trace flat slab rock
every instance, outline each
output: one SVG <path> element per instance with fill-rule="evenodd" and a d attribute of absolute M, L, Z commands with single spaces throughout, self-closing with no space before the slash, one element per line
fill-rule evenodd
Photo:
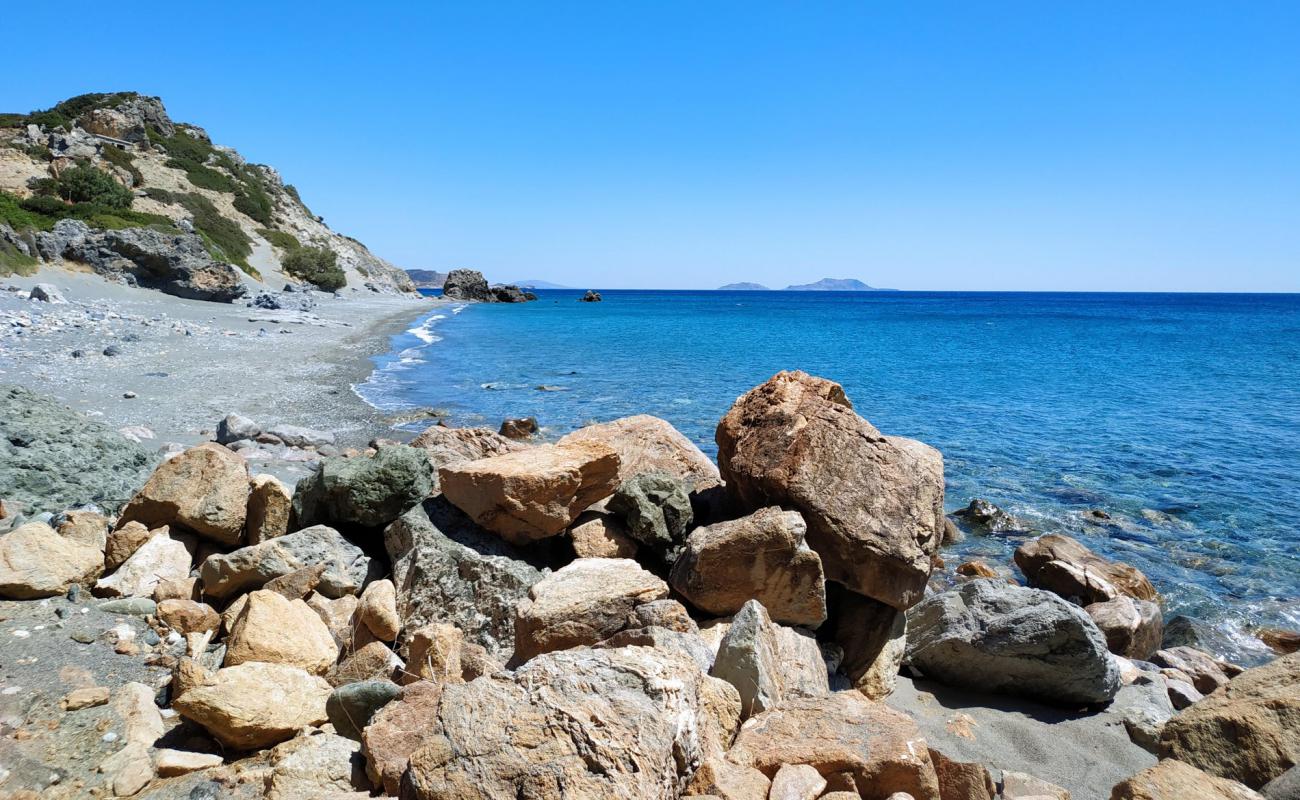
<path fill-rule="evenodd" d="M 358 593 L 366 580 L 370 567 L 370 558 L 331 527 L 317 525 L 228 553 L 209 556 L 200 567 L 200 577 L 206 593 L 218 598 L 230 598 L 240 593 L 259 588 L 274 578 L 317 564 L 327 564 L 316 590 L 329 597 Z"/>
<path fill-rule="evenodd" d="M 665 420 L 649 415 L 636 415 L 602 423 L 586 426 L 566 435 L 559 440 L 560 444 L 590 441 L 600 442 L 613 448 L 620 455 L 619 482 L 624 482 L 638 475 L 652 473 L 666 473 L 688 483 L 691 491 L 699 492 L 721 484 L 721 479 L 717 467 L 697 446 Z"/>

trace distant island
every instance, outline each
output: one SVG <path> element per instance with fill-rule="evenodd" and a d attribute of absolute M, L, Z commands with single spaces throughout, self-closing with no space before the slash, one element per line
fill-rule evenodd
<path fill-rule="evenodd" d="M 825 278 L 813 283 L 798 285 L 790 285 L 786 287 L 785 291 L 897 291 L 897 290 L 874 287 L 855 279 L 841 279 Z"/>
<path fill-rule="evenodd" d="M 727 284 L 719 287 L 718 291 L 771 291 L 769 288 L 761 284 L 752 282 L 740 282 Z"/>
<path fill-rule="evenodd" d="M 448 273 L 433 270 L 419 269 L 407 269 L 405 271 L 415 285 L 419 288 L 442 288 Z"/>
<path fill-rule="evenodd" d="M 527 280 L 519 280 L 512 283 L 524 289 L 572 289 L 573 287 L 536 279 L 529 279 Z"/>

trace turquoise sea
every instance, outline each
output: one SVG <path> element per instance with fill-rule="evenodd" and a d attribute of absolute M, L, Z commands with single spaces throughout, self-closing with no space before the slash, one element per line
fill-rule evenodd
<path fill-rule="evenodd" d="M 841 382 L 858 411 L 884 432 L 922 439 L 944 452 L 949 511 L 984 497 L 1047 532 L 1066 532 L 1106 555 L 1133 563 L 1147 573 L 1166 597 L 1166 615 L 1187 614 L 1212 626 L 1215 648 L 1249 662 L 1261 654 L 1249 631 L 1259 624 L 1300 629 L 1300 295 L 607 291 L 603 303 L 577 303 L 578 291 L 539 291 L 538 303 L 440 306 L 394 340 L 358 393 L 383 409 L 427 407 L 446 412 L 449 424 L 497 426 L 504 417 L 534 416 L 552 437 L 591 422 L 648 412 L 670 421 L 712 456 L 715 424 L 737 396 L 781 369 L 800 369 Z M 1019 537 L 971 536 L 945 556 L 951 566 L 968 555 L 1008 564 Z M 1088 520 L 1092 508 L 1111 514 L 1109 523 Z"/>

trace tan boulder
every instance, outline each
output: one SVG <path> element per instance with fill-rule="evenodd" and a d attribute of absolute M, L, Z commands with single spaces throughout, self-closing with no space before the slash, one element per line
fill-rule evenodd
<path fill-rule="evenodd" d="M 978 762 L 961 762 L 953 760 L 934 748 L 930 748 L 929 753 L 937 775 L 941 800 L 994 800 L 998 795 L 997 787 L 988 769 Z"/>
<path fill-rule="evenodd" d="M 1111 600 L 1087 605 L 1084 610 L 1091 618 L 1105 637 L 1110 652 L 1132 659 L 1147 660 L 1159 648 L 1163 634 L 1163 614 L 1158 604 L 1151 601 L 1135 599 L 1126 595 L 1121 595 Z"/>
<path fill-rule="evenodd" d="M 396 590 L 391 580 L 385 579 L 371 582 L 362 593 L 356 613 L 357 620 L 366 626 L 378 640 L 389 642 L 395 641 L 401 629 L 401 623 L 398 614 L 396 602 Z"/>
<path fill-rule="evenodd" d="M 940 800 L 938 781 L 926 744 L 913 721 L 904 714 L 867 699 L 857 692 L 840 692 L 820 697 L 797 697 L 786 700 L 779 707 L 753 717 L 743 725 L 726 758 L 735 763 L 756 768 L 772 777 L 785 764 L 809 764 L 825 777 L 847 771 L 858 787 L 868 787 L 876 798 L 904 790 L 918 800 Z"/>
<path fill-rule="evenodd" d="M 167 599 L 157 603 L 157 615 L 160 620 L 176 631 L 182 634 L 216 631 L 220 628 L 221 620 L 216 611 L 207 604 L 187 599 Z"/>
<path fill-rule="evenodd" d="M 805 764 L 785 765 L 778 770 L 772 780 L 771 788 L 768 796 L 769 800 L 816 800 L 828 784 L 826 780 L 814 767 Z"/>
<path fill-rule="evenodd" d="M 274 476 L 267 474 L 259 474 L 251 477 L 246 519 L 247 543 L 257 544 L 282 535 L 288 532 L 292 503 L 292 496 L 287 487 Z"/>
<path fill-rule="evenodd" d="M 61 709 L 68 711 L 74 711 L 106 704 L 110 697 L 110 691 L 108 687 L 100 686 L 91 686 L 76 689 L 66 695 L 61 702 Z"/>
<path fill-rule="evenodd" d="M 302 600 L 289 600 L 274 592 L 259 589 L 247 595 L 247 601 L 230 629 L 224 665 L 230 667 L 248 662 L 262 662 L 294 666 L 316 675 L 322 675 L 333 666 L 338 657 L 338 649 L 327 627 L 318 615 Z"/>
<path fill-rule="evenodd" d="M 862 594 L 904 610 L 921 599 L 931 570 L 931 557 L 941 542 L 944 527 L 942 458 L 937 450 L 911 440 L 884 436 L 866 420 L 857 415 L 838 384 L 800 372 L 782 372 L 739 398 L 716 428 L 720 469 L 729 492 L 749 509 L 777 505 L 799 511 L 808 525 L 807 542 L 820 556 L 827 579 L 837 581 Z"/>
<path fill-rule="evenodd" d="M 320 583 L 327 569 L 327 564 L 318 563 L 310 566 L 306 566 L 285 574 L 273 578 L 265 583 L 261 588 L 275 592 L 291 600 L 304 598 L 315 590 Z"/>
<path fill-rule="evenodd" d="M 462 653 L 466 645 L 463 632 L 454 625 L 447 623 L 432 623 L 411 632 L 408 648 L 408 657 L 405 670 L 398 682 L 403 684 L 421 680 L 440 682 L 462 682 L 463 675 Z"/>
<path fill-rule="evenodd" d="M 1280 657 L 1265 665 L 1244 671 L 1225 686 L 1179 713 L 1166 723 L 1160 735 L 1160 755 L 1173 758 L 1209 773 L 1258 789 L 1300 762 L 1300 657 L 1299 653 Z"/>
<path fill-rule="evenodd" d="M 315 732 L 309 735 L 296 737 L 275 746 L 268 754 L 269 773 L 265 779 L 265 800 L 330 800 L 335 797 L 345 796 L 359 788 L 367 788 L 368 784 L 359 755 L 359 743 L 335 733 Z"/>
<path fill-rule="evenodd" d="M 629 536 L 626 527 L 618 517 L 610 514 L 587 510 L 580 515 L 569 532 L 575 554 L 579 558 L 634 558 L 638 548 L 637 542 Z"/>
<path fill-rule="evenodd" d="M 143 544 L 114 572 L 96 583 L 94 590 L 97 595 L 112 597 L 151 597 L 159 584 L 164 581 L 182 580 L 188 577 L 191 569 L 191 555 L 184 543 L 163 533 L 151 537 Z"/>
<path fill-rule="evenodd" d="M 826 600 L 821 558 L 805 544 L 806 525 L 798 512 L 769 507 L 739 519 L 698 528 L 689 535 L 684 552 L 673 565 L 670 580 L 672 587 L 699 609 L 717 615 L 734 614 L 751 598 L 761 602 L 773 619 L 784 624 L 818 627 L 826 618 Z"/>
<path fill-rule="evenodd" d="M 513 440 L 487 428 L 453 428 L 440 425 L 432 425 L 410 442 L 410 446 L 424 450 L 436 472 L 440 468 L 528 449 L 529 445 L 523 442 Z"/>
<path fill-rule="evenodd" d="M 304 600 L 313 609 L 326 625 L 342 652 L 349 652 L 354 639 L 353 628 L 355 624 L 354 616 L 360 600 L 354 595 L 346 595 L 332 600 L 318 593 L 313 592 Z"/>
<path fill-rule="evenodd" d="M 516 611 L 514 664 L 521 664 L 541 653 L 594 644 L 634 625 L 636 607 L 668 597 L 669 589 L 664 582 L 630 559 L 578 559 L 535 583 L 529 590 L 528 598 L 518 604 Z"/>
<path fill-rule="evenodd" d="M 60 536 L 88 547 L 104 550 L 109 526 L 107 520 L 103 515 L 93 511 L 79 509 L 66 511 L 63 515 L 57 529 Z"/>
<path fill-rule="evenodd" d="M 99 549 L 59 535 L 54 529 L 42 522 L 31 522 L 0 536 L 0 597 L 12 599 L 33 599 L 63 594 L 73 585 L 89 585 L 103 569 L 103 553 Z"/>
<path fill-rule="evenodd" d="M 1116 785 L 1111 791 L 1110 800 L 1264 800 L 1263 796 L 1237 782 L 1214 776 L 1176 760 L 1166 759 Z"/>
<path fill-rule="evenodd" d="M 436 718 L 439 701 L 443 692 L 443 684 L 429 681 L 420 681 L 404 687 L 398 698 L 382 707 L 373 717 L 362 733 L 362 750 L 366 763 L 366 771 L 371 781 L 391 796 L 398 796 L 400 789 L 401 779 L 407 768 L 410 756 L 425 744 L 438 738 L 431 723 Z"/>
<path fill-rule="evenodd" d="M 955 570 L 957 574 L 966 577 L 998 578 L 998 573 L 984 561 L 977 559 L 961 563 Z"/>
<path fill-rule="evenodd" d="M 173 707 L 184 717 L 200 725 L 225 745 L 237 750 L 247 750 L 269 746 L 292 737 L 305 726 L 322 724 L 327 718 L 325 707 L 331 688 L 325 680 L 296 667 L 274 663 L 250 662 L 220 669 L 211 675 L 208 682 L 193 687 L 174 699 Z"/>
<path fill-rule="evenodd" d="M 220 755 L 163 748 L 154 751 L 154 763 L 158 775 L 162 777 L 173 777 L 222 765 L 224 760 Z"/>
<path fill-rule="evenodd" d="M 649 415 L 637 415 L 603 423 L 589 425 L 566 435 L 559 440 L 560 444 L 594 441 L 608 445 L 616 451 L 619 457 L 619 484 L 642 473 L 666 473 L 687 482 L 691 490 L 697 492 L 719 485 L 721 481 L 717 467 L 698 447 L 665 420 Z"/>
<path fill-rule="evenodd" d="M 720 756 L 714 756 L 705 760 L 694 773 L 687 788 L 687 797 L 714 797 L 720 800 L 767 800 L 773 782 L 759 770 L 735 764 Z"/>
<path fill-rule="evenodd" d="M 249 494 L 249 476 L 245 460 L 222 445 L 206 443 L 188 450 L 160 465 L 143 487 L 122 511 L 119 524 L 136 520 L 151 528 L 167 525 L 178 525 L 224 545 L 235 545 L 242 541 Z"/>
<path fill-rule="evenodd" d="M 541 445 L 512 453 L 441 468 L 439 473 L 443 495 L 483 527 L 516 544 L 522 544 L 557 535 L 569 527 L 580 513 L 597 501 L 609 496 L 617 486 L 619 461 L 616 451 L 595 441 L 565 445 Z"/>
<path fill-rule="evenodd" d="M 162 580 L 154 588 L 153 599 L 158 603 L 172 599 L 182 599 L 189 600 L 198 598 L 197 585 L 197 577 L 188 577 Z"/>
<path fill-rule="evenodd" d="M 906 648 L 906 614 L 886 604 L 846 590 L 839 590 L 836 595 L 836 614 L 832 631 L 833 641 L 842 648 L 841 670 L 861 693 L 870 699 L 882 699 L 893 693 Z"/>
<path fill-rule="evenodd" d="M 1003 770 L 1002 777 L 1002 800 L 1071 800 L 1070 793 L 1065 789 L 1049 782 L 1028 774 L 1009 770 Z"/>
<path fill-rule="evenodd" d="M 1024 543 L 1015 552 L 1015 561 L 1032 586 L 1049 590 L 1068 599 L 1076 599 L 1083 605 L 1108 601 L 1124 595 L 1140 600 L 1157 601 L 1158 595 L 1151 583 L 1141 571 L 1127 564 L 1111 561 L 1096 554 L 1073 538 L 1059 534 L 1048 534 Z"/>
<path fill-rule="evenodd" d="M 123 524 L 106 536 L 105 549 L 105 571 L 111 573 L 117 569 L 149 539 L 156 535 L 170 533 L 166 525 L 152 530 L 141 523 L 132 521 Z"/>
<path fill-rule="evenodd" d="M 374 679 L 393 680 L 404 672 L 405 664 L 383 641 L 371 640 L 359 645 L 354 642 L 352 649 L 345 651 L 346 655 L 328 672 L 327 679 L 332 686 L 340 686 L 361 681 Z"/>

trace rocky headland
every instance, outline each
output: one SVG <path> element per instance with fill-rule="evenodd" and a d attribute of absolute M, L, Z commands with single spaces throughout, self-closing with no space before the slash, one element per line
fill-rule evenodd
<path fill-rule="evenodd" d="M 643 415 L 594 425 L 542 442 L 528 420 L 508 420 L 501 432 L 431 426 L 405 444 L 384 437 L 353 445 L 334 433 L 229 413 L 203 439 L 159 453 L 24 389 L 4 389 L 0 527 L 0 790 L 6 797 L 275 798 L 653 798 L 939 800 L 1294 798 L 1300 772 L 1300 653 L 1247 670 L 1166 636 L 1158 588 L 1133 567 L 1106 559 L 1061 534 L 1028 538 L 1011 564 L 944 563 L 944 544 L 1011 520 L 986 503 L 955 519 L 944 515 L 943 455 L 922 442 L 880 433 L 835 382 L 786 371 L 742 395 L 717 425 L 717 465 L 665 421 Z M 311 468 L 282 479 L 263 471 L 265 452 L 296 455 Z"/>

